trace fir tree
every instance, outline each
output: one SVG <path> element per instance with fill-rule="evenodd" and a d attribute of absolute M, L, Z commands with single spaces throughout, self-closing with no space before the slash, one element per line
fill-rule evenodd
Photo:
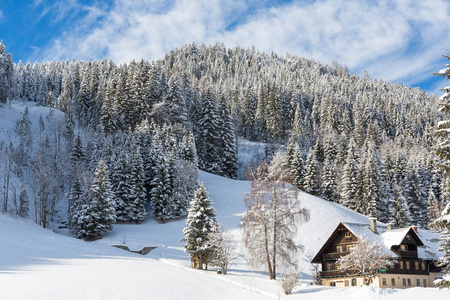
<path fill-rule="evenodd" d="M 341 194 L 342 204 L 349 209 L 356 210 L 357 206 L 356 202 L 357 198 L 360 193 L 360 185 L 358 173 L 358 155 L 357 155 L 355 142 L 351 139 L 349 146 L 345 163 L 343 171 L 342 179 Z"/>
<path fill-rule="evenodd" d="M 29 204 L 30 206 L 28 195 L 26 189 L 22 188 L 19 197 L 19 208 L 18 215 L 23 218 L 27 218 L 29 213 Z"/>
<path fill-rule="evenodd" d="M 194 197 L 190 204 L 186 221 L 187 226 L 183 230 L 185 237 L 181 240 L 186 242 L 185 247 L 186 251 L 190 254 L 190 257 L 198 259 L 200 268 L 203 268 L 203 264 L 207 265 L 211 258 L 214 251 L 214 246 L 209 239 L 209 236 L 217 224 L 215 212 L 212 201 L 208 196 L 208 193 L 202 182 L 194 195 Z"/>
<path fill-rule="evenodd" d="M 70 190 L 68 198 L 69 202 L 68 219 L 68 227 L 70 233 L 78 238 L 82 238 L 79 235 L 81 228 L 79 221 L 81 216 L 83 212 L 87 207 L 86 202 L 86 194 L 83 190 L 79 179 L 77 177 Z"/>
<path fill-rule="evenodd" d="M 130 198 L 130 202 L 132 202 L 133 211 L 132 209 L 131 219 L 137 223 L 142 222 L 145 218 L 147 214 L 145 208 L 146 199 L 145 180 L 143 162 L 140 152 L 139 148 L 137 148 L 133 155 L 132 160 L 130 176 L 131 185 L 133 186 L 133 192 Z"/>
<path fill-rule="evenodd" d="M 229 178 L 236 179 L 237 175 L 238 165 L 237 167 L 238 154 L 237 143 L 233 119 L 226 103 L 225 99 L 222 99 L 221 108 L 221 114 L 222 126 L 220 127 L 221 131 L 220 137 L 222 142 L 221 145 L 221 153 L 222 158 L 221 169 L 222 169 L 221 173 L 225 176 Z"/>
<path fill-rule="evenodd" d="M 305 172 L 304 176 L 303 183 L 304 190 L 308 193 L 315 195 L 320 195 L 320 187 L 319 168 L 319 164 L 316 158 L 316 152 L 314 147 L 310 149 L 305 165 Z"/>
<path fill-rule="evenodd" d="M 101 159 L 98 164 L 98 166 L 94 174 L 94 179 L 90 191 L 90 200 L 88 205 L 85 210 L 82 211 L 78 221 L 80 229 L 77 235 L 78 237 L 89 241 L 101 238 L 103 233 L 109 231 L 113 228 L 113 224 L 116 222 L 115 205 L 115 200 L 112 191 L 107 171 L 104 163 Z"/>
<path fill-rule="evenodd" d="M 391 217 L 390 222 L 394 224 L 396 226 L 401 228 L 409 225 L 409 211 L 408 209 L 406 200 L 400 188 L 396 183 L 394 186 L 394 198 L 390 201 L 392 202 L 391 207 L 391 212 L 390 210 Z"/>
<path fill-rule="evenodd" d="M 161 156 L 157 165 L 155 168 L 155 176 L 151 183 L 153 187 L 151 191 L 151 203 L 153 210 L 153 214 L 157 221 L 163 223 L 172 217 L 173 208 L 171 203 L 172 187 L 172 179 L 171 177 L 169 160 L 164 156 Z"/>
<path fill-rule="evenodd" d="M 336 195 L 337 186 L 336 183 L 336 168 L 333 162 L 327 157 L 324 162 L 323 167 L 322 173 L 321 192 L 323 198 L 329 201 L 338 202 L 339 202 Z"/>
<path fill-rule="evenodd" d="M 366 158 L 361 166 L 360 171 L 362 173 L 363 183 L 363 192 L 362 201 L 357 204 L 357 211 L 370 216 L 378 218 L 381 206 L 380 197 L 380 185 L 379 181 L 380 175 L 380 164 L 379 160 L 378 153 L 373 142 L 369 142 L 368 147 L 366 154 Z"/>

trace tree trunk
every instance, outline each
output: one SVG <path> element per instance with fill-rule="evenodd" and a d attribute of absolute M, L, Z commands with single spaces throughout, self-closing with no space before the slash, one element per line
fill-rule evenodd
<path fill-rule="evenodd" d="M 265 245 L 266 259 L 268 266 L 269 271 L 269 275 L 271 280 L 274 279 L 273 272 L 271 264 L 269 252 L 268 237 L 268 233 L 267 224 L 264 225 L 265 241 Z"/>

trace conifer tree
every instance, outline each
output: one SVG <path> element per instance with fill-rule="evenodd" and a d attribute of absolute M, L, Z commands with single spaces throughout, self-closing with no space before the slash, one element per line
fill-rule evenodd
<path fill-rule="evenodd" d="M 305 165 L 305 172 L 303 182 L 304 190 L 308 193 L 315 195 L 320 195 L 320 181 L 319 164 L 316 158 L 316 152 L 315 147 L 312 147 L 309 152 Z"/>
<path fill-rule="evenodd" d="M 80 228 L 77 235 L 78 238 L 82 238 L 89 241 L 101 238 L 103 233 L 109 231 L 113 228 L 113 225 L 116 221 L 114 193 L 113 195 L 108 174 L 104 163 L 101 159 L 98 164 L 90 190 L 89 203 L 85 210 L 82 211 L 78 221 Z"/>
<path fill-rule="evenodd" d="M 237 175 L 238 165 L 237 167 L 238 154 L 237 143 L 234 125 L 232 116 L 225 99 L 222 99 L 221 106 L 221 116 L 222 124 L 220 128 L 221 132 L 220 137 L 222 142 L 221 145 L 221 154 L 222 158 L 221 169 L 221 173 L 225 176 L 229 178 L 236 179 Z"/>
<path fill-rule="evenodd" d="M 440 287 L 450 287 L 450 202 L 448 202 L 439 219 L 432 223 L 434 227 L 443 229 L 441 238 L 440 249 L 443 253 L 443 255 L 439 260 L 439 266 L 442 267 L 445 274 L 444 278 L 435 283 Z M 438 123 L 437 127 L 435 129 L 435 133 L 440 139 L 440 143 L 435 146 L 435 153 L 442 159 L 440 165 L 446 174 L 445 186 L 443 190 L 443 197 L 445 201 L 449 201 L 448 193 L 450 177 L 450 143 L 449 136 L 450 120 L 446 120 Z M 445 93 L 440 97 L 441 105 L 441 111 L 445 113 L 450 113 L 450 87 L 447 87 L 441 90 Z M 436 75 L 441 76 L 448 80 L 450 77 L 450 65 L 447 64 L 446 68 L 439 71 Z M 450 59 L 450 55 L 444 55 L 445 58 Z"/>
<path fill-rule="evenodd" d="M 194 197 L 189 206 L 186 222 L 187 227 L 182 230 L 185 236 L 181 241 L 186 241 L 185 248 L 190 255 L 191 259 L 195 258 L 199 260 L 199 267 L 203 269 L 203 264 L 207 265 L 213 254 L 214 250 L 214 246 L 209 237 L 210 234 L 217 225 L 215 211 L 211 200 L 208 196 L 208 193 L 204 185 L 202 181 L 199 187 L 194 194 Z"/>
<path fill-rule="evenodd" d="M 145 208 L 146 199 L 145 180 L 143 161 L 140 153 L 140 149 L 138 147 L 133 154 L 131 165 L 130 180 L 133 188 L 133 192 L 130 198 L 130 202 L 132 202 L 133 211 L 132 209 L 131 219 L 137 223 L 142 222 L 145 218 L 147 214 Z"/>
<path fill-rule="evenodd" d="M 169 160 L 163 155 L 162 155 L 159 160 L 158 164 L 155 168 L 155 176 L 152 181 L 151 199 L 151 203 L 153 210 L 153 214 L 157 221 L 161 223 L 165 222 L 172 217 L 172 211 L 173 207 L 171 201 L 171 197 L 173 189 L 172 186 L 172 179 L 171 177 Z"/>
<path fill-rule="evenodd" d="M 87 166 L 86 165 L 86 155 L 84 149 L 83 142 L 81 138 L 80 134 L 78 134 L 75 139 L 75 141 L 72 150 L 70 154 L 70 161 L 72 169 L 73 175 L 76 177 L 81 176 L 82 174 L 85 170 Z"/>
<path fill-rule="evenodd" d="M 360 194 L 360 187 L 358 165 L 358 156 L 356 150 L 356 146 L 353 138 L 350 142 L 344 167 L 343 172 L 342 178 L 341 193 L 342 204 L 349 209 L 356 210 L 357 206 L 356 202 L 359 194 Z"/>
<path fill-rule="evenodd" d="M 300 149 L 298 143 L 296 143 L 293 148 L 291 159 L 292 159 L 289 165 L 291 170 L 292 176 L 292 184 L 296 187 L 302 190 L 304 186 L 303 182 L 304 174 L 304 165 L 303 160 L 301 156 Z"/>
<path fill-rule="evenodd" d="M 219 120 L 217 112 L 217 102 L 215 94 L 211 88 L 207 88 L 205 92 L 202 95 L 203 103 L 202 116 L 199 122 L 199 125 L 201 129 L 201 136 L 199 141 L 198 139 L 198 148 L 197 148 L 199 159 L 199 167 L 207 172 L 218 173 L 220 166 L 220 159 L 218 151 L 220 143 L 220 140 L 218 136 L 219 131 Z"/>
<path fill-rule="evenodd" d="M 336 179 L 336 168 L 333 162 L 327 157 L 324 162 L 323 167 L 322 173 L 321 192 L 322 197 L 328 201 L 339 202 L 337 198 L 336 192 L 337 188 Z"/>
<path fill-rule="evenodd" d="M 27 192 L 25 188 L 22 188 L 19 197 L 19 208 L 18 215 L 23 218 L 27 218 L 29 213 L 30 205 L 28 196 Z"/>
<path fill-rule="evenodd" d="M 358 204 L 357 202 L 357 210 L 362 213 L 370 216 L 378 218 L 381 206 L 380 197 L 380 185 L 379 181 L 380 175 L 380 164 L 377 150 L 374 143 L 370 141 L 367 147 L 366 157 L 361 166 L 360 172 L 362 172 L 363 180 L 363 192 L 362 201 Z"/>
<path fill-rule="evenodd" d="M 87 209 L 86 200 L 86 194 L 83 190 L 80 180 L 76 178 L 71 187 L 68 198 L 69 203 L 68 218 L 68 224 L 69 232 L 77 238 L 81 229 L 80 217 L 83 213 L 83 210 Z"/>
<path fill-rule="evenodd" d="M 394 193 L 391 205 L 391 212 L 390 210 L 391 217 L 390 222 L 396 226 L 401 228 L 409 225 L 409 211 L 407 205 L 406 199 L 403 195 L 401 188 L 396 184 L 394 184 Z"/>

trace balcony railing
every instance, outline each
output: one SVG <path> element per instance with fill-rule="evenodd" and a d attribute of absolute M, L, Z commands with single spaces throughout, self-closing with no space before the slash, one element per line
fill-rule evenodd
<path fill-rule="evenodd" d="M 336 259 L 340 258 L 340 257 L 348 254 L 350 252 L 338 252 L 334 253 L 331 253 L 323 254 L 323 259 L 326 260 Z"/>
<path fill-rule="evenodd" d="M 400 250 L 398 251 L 401 257 L 416 258 L 418 257 L 417 252 L 418 251 L 408 251 Z"/>
<path fill-rule="evenodd" d="M 329 271 L 322 271 L 321 270 L 320 275 L 322 278 L 331 277 L 342 277 L 346 276 L 353 275 L 357 274 L 356 270 L 331 270 Z"/>

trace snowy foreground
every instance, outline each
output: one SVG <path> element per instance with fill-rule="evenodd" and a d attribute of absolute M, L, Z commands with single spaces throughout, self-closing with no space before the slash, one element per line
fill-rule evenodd
<path fill-rule="evenodd" d="M 185 225 L 183 220 L 160 224 L 149 218 L 143 225 L 116 225 L 114 230 L 102 240 L 89 243 L 47 230 L 29 222 L 16 220 L 0 215 L 0 299 L 186 299 L 370 299 L 419 299 L 423 298 L 450 299 L 450 290 L 440 290 L 432 288 L 414 288 L 406 290 L 380 289 L 372 287 L 354 288 L 335 288 L 310 285 L 309 266 L 304 254 L 299 254 L 304 282 L 291 296 L 284 296 L 277 282 L 268 280 L 268 275 L 263 272 L 251 269 L 241 260 L 232 265 L 229 274 L 225 276 L 216 274 L 214 267 L 207 271 L 190 269 L 188 254 L 183 251 L 183 243 L 178 241 L 183 237 L 182 229 Z M 298 230 L 298 241 L 304 245 L 306 254 L 315 254 L 328 236 L 340 221 L 355 222 L 367 222 L 366 217 L 348 210 L 340 206 L 306 194 L 302 192 L 299 196 L 303 205 L 311 210 L 311 221 L 300 226 Z M 236 233 L 236 240 L 239 241 L 238 223 L 245 209 L 243 198 L 250 188 L 249 182 L 229 180 L 202 172 L 200 177 L 209 191 L 217 211 L 218 220 Z M 133 250 L 139 250 L 146 246 L 158 246 L 155 250 L 144 256 L 115 248 L 110 245 L 126 245 Z"/>

